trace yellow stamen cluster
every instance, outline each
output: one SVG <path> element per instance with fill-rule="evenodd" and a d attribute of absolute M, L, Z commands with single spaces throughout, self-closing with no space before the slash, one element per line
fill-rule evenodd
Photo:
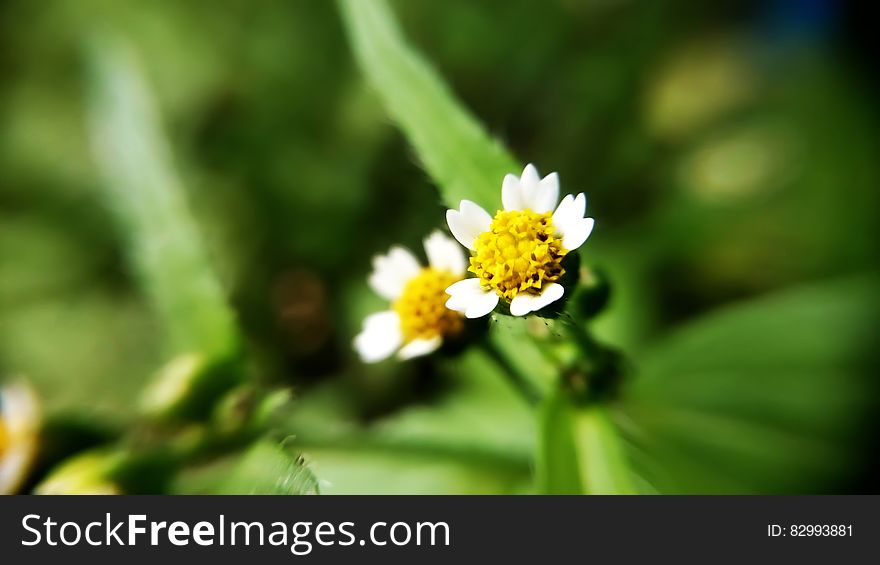
<path fill-rule="evenodd" d="M 400 317 L 404 343 L 418 338 L 429 339 L 438 336 L 448 336 L 458 334 L 463 328 L 463 320 L 459 313 L 446 308 L 445 304 L 449 297 L 444 290 L 460 278 L 447 272 L 430 268 L 425 268 L 407 283 L 401 296 L 394 302 L 393 307 Z"/>
<path fill-rule="evenodd" d="M 504 299 L 511 301 L 518 293 L 525 292 L 538 293 L 545 284 L 558 281 L 565 272 L 560 263 L 567 252 L 561 245 L 561 239 L 554 236 L 551 213 L 537 213 L 527 209 L 512 211 L 498 211 L 490 225 L 490 230 L 479 235 L 475 243 L 475 251 L 470 260 L 469 271 L 476 274 L 484 288 L 493 290 Z"/>

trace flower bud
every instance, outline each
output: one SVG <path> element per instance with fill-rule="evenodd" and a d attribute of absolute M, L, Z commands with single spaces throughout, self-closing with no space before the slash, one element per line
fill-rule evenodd
<path fill-rule="evenodd" d="M 152 417 L 164 419 L 198 419 L 209 414 L 215 401 L 236 383 L 238 372 L 234 371 L 231 363 L 211 362 L 199 353 L 185 353 L 174 358 L 158 372 L 153 381 L 146 389 L 141 399 L 141 407 L 144 413 Z"/>
<path fill-rule="evenodd" d="M 109 478 L 118 466 L 120 461 L 118 455 L 99 452 L 88 452 L 70 459 L 63 463 L 53 471 L 34 489 L 34 493 L 40 495 L 113 495 L 122 494 L 121 488 Z"/>

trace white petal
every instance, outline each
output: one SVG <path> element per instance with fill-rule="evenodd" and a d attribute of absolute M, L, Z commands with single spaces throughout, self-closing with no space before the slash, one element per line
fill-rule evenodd
<path fill-rule="evenodd" d="M 563 233 L 562 246 L 569 251 L 574 250 L 581 246 L 588 238 L 594 227 L 595 222 L 593 218 L 581 218 L 567 227 Z"/>
<path fill-rule="evenodd" d="M 531 209 L 536 212 L 541 213 L 551 212 L 557 204 L 559 193 L 559 181 L 558 174 L 554 172 L 548 175 L 540 181 L 536 192 L 531 203 Z"/>
<path fill-rule="evenodd" d="M 442 343 L 442 337 L 439 335 L 429 339 L 418 338 L 411 341 L 402 347 L 398 353 L 398 357 L 403 360 L 413 359 L 412 358 L 429 354 L 438 349 Z"/>
<path fill-rule="evenodd" d="M 40 403 L 33 389 L 28 385 L 21 382 L 16 382 L 0 387 L 0 414 L 3 418 L 6 431 L 10 436 L 15 437 L 35 433 L 39 426 L 41 416 Z"/>
<path fill-rule="evenodd" d="M 524 167 L 520 180 L 522 187 L 528 191 L 536 189 L 540 181 L 540 177 L 536 167 L 530 163 Z"/>
<path fill-rule="evenodd" d="M 564 223 L 571 215 L 574 202 L 574 198 L 571 194 L 567 194 L 560 202 L 552 217 L 553 225 L 557 227 L 560 223 Z"/>
<path fill-rule="evenodd" d="M 460 245 L 454 240 L 448 237 L 439 231 L 433 231 L 424 241 L 424 248 L 429 261 L 430 266 L 435 269 L 445 271 L 455 275 L 462 275 L 466 272 L 467 266 L 467 260 Z"/>
<path fill-rule="evenodd" d="M 525 168 L 519 181 L 519 200 L 517 207 L 508 207 L 505 201 L 505 209 L 530 209 L 536 212 L 543 213 L 552 211 L 558 201 L 559 189 L 558 173 L 552 173 L 542 180 L 533 164 L 528 164 Z M 505 195 L 504 184 L 502 188 L 503 200 Z M 512 197 L 510 204 L 514 204 Z"/>
<path fill-rule="evenodd" d="M 564 293 L 564 287 L 557 283 L 550 283 L 543 288 L 541 294 L 536 295 L 525 293 L 517 294 L 511 302 L 510 307 L 510 314 L 516 316 L 523 316 L 531 312 L 535 312 L 560 299 Z"/>
<path fill-rule="evenodd" d="M 520 178 L 520 191 L 523 208 L 531 208 L 539 190 L 540 177 L 537 170 L 534 165 L 528 164 L 524 169 Z"/>
<path fill-rule="evenodd" d="M 493 291 L 483 289 L 480 285 L 479 279 L 471 278 L 456 282 L 445 290 L 450 296 L 446 303 L 447 308 L 464 313 L 467 318 L 476 318 L 484 316 L 491 312 L 499 301 L 498 295 Z"/>
<path fill-rule="evenodd" d="M 354 347 L 364 362 L 371 363 L 380 361 L 390 356 L 400 347 L 402 340 L 399 317 L 395 311 L 384 311 L 369 315 L 365 318 L 362 331 L 354 338 Z"/>
<path fill-rule="evenodd" d="M 408 281 L 421 271 L 421 267 L 413 254 L 404 248 L 395 245 L 386 255 L 375 256 L 373 260 L 373 271 L 368 278 L 368 283 L 375 292 L 387 300 L 393 300 L 399 297 Z"/>
<path fill-rule="evenodd" d="M 508 211 L 513 210 L 520 210 L 526 207 L 523 201 L 520 182 L 519 178 L 512 174 L 506 174 L 503 180 L 502 187 L 502 198 L 503 208 Z"/>
<path fill-rule="evenodd" d="M 561 202 L 553 215 L 553 223 L 556 234 L 563 238 L 563 247 L 569 250 L 573 250 L 581 246 L 589 236 L 593 228 L 594 222 L 593 218 L 584 218 L 586 207 L 586 195 L 581 193 L 574 197 L 567 195 Z"/>
<path fill-rule="evenodd" d="M 489 314 L 495 309 L 499 301 L 499 296 L 493 291 L 488 291 L 472 301 L 465 312 L 465 316 L 470 319 L 479 318 Z"/>
<path fill-rule="evenodd" d="M 10 445 L 6 447 L 0 460 L 0 495 L 8 495 L 15 494 L 21 487 L 26 478 L 37 449 L 36 440 L 31 437 L 17 439 Z"/>
<path fill-rule="evenodd" d="M 451 296 L 446 303 L 446 307 L 452 310 L 464 313 L 472 298 L 476 298 L 485 292 L 480 285 L 479 279 L 475 278 L 468 278 L 454 283 L 447 288 L 446 293 Z"/>
<path fill-rule="evenodd" d="M 560 203 L 553 215 L 553 223 L 557 227 L 584 216 L 586 205 L 586 198 L 584 194 L 580 193 L 575 197 L 571 195 L 566 195 Z"/>
<path fill-rule="evenodd" d="M 492 219 L 488 212 L 475 203 L 468 200 L 462 200 L 460 204 L 460 210 L 447 210 L 446 218 L 452 235 L 464 246 L 470 249 L 474 249 L 474 242 L 478 235 L 489 230 Z"/>
<path fill-rule="evenodd" d="M 543 288 L 537 302 L 533 302 L 533 311 L 537 311 L 554 302 L 562 298 L 565 290 L 561 284 L 555 283 L 550 283 Z"/>

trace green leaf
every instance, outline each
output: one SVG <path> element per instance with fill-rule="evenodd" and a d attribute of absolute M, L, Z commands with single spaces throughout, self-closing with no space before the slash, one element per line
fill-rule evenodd
<path fill-rule="evenodd" d="M 90 71 L 88 105 L 89 131 L 96 160 L 103 177 L 106 199 L 116 214 L 120 228 L 127 238 L 131 259 L 159 315 L 173 353 L 197 352 L 212 360 L 230 358 L 237 352 L 240 342 L 233 314 L 209 262 L 197 227 L 187 204 L 184 189 L 172 165 L 171 152 L 161 126 L 159 113 L 136 60 L 125 44 L 113 38 L 101 37 L 91 43 L 87 52 Z"/>
<path fill-rule="evenodd" d="M 635 494 L 631 473 L 617 429 L 607 414 L 606 408 L 599 406 L 577 407 L 561 392 L 547 398 L 541 408 L 539 415 L 539 442 L 537 466 L 537 479 L 539 492 L 546 494 Z"/>
<path fill-rule="evenodd" d="M 580 494 L 584 492 L 578 459 L 573 428 L 573 418 L 574 408 L 562 394 L 554 394 L 547 397 L 540 407 L 538 415 L 538 448 L 536 466 L 536 479 L 538 491 L 544 494 Z"/>
<path fill-rule="evenodd" d="M 579 462 L 581 469 L 581 477 L 586 494 L 632 494 L 636 492 L 633 486 L 630 467 L 625 455 L 618 430 L 612 422 L 606 408 L 597 405 L 577 412 L 574 416 L 574 431 L 575 443 L 579 449 Z"/>
<path fill-rule="evenodd" d="M 347 33 L 360 66 L 378 93 L 388 113 L 402 129 L 414 147 L 425 169 L 438 185 L 447 207 L 458 207 L 460 200 L 469 199 L 492 211 L 499 207 L 501 182 L 506 173 L 518 173 L 521 167 L 502 145 L 491 138 L 480 124 L 455 98 L 448 87 L 429 64 L 406 43 L 385 0 L 341 0 L 340 5 Z"/>
<path fill-rule="evenodd" d="M 528 491 L 531 482 L 530 471 L 534 446 L 534 426 L 530 409 L 506 383 L 493 364 L 477 349 L 472 349 L 443 366 L 446 385 L 453 389 L 428 405 L 415 405 L 365 425 L 350 401 L 354 393 L 342 383 L 329 383 L 308 392 L 298 401 L 283 428 L 296 435 L 297 445 L 324 482 L 322 492 L 333 494 L 361 493 L 390 494 L 506 494 Z"/>
<path fill-rule="evenodd" d="M 640 372 L 623 390 L 621 423 L 627 431 L 631 456 L 641 476 L 658 491 L 676 493 L 747 493 L 826 492 L 853 478 L 852 472 L 862 467 L 870 413 L 877 408 L 876 339 L 880 317 L 879 279 L 873 276 L 804 287 L 727 308 L 684 327 L 641 358 Z"/>
<path fill-rule="evenodd" d="M 445 455 L 439 452 L 423 453 L 399 449 L 387 450 L 373 446 L 340 445 L 339 447 L 306 447 L 305 456 L 322 478 L 322 492 L 329 494 L 381 494 L 432 495 L 445 494 L 460 495 L 519 494 L 528 492 L 529 484 L 528 468 L 520 469 L 476 464 L 469 460 L 461 460 L 451 454 Z"/>
<path fill-rule="evenodd" d="M 224 494 L 291 495 L 318 494 L 318 482 L 304 461 L 298 454 L 294 454 L 287 446 L 268 440 L 263 440 L 254 444 L 245 454 L 241 460 L 233 469 L 230 476 L 219 485 L 219 493 Z"/>
<path fill-rule="evenodd" d="M 18 368 L 37 389 L 47 413 L 57 414 L 84 409 L 95 420 L 109 419 L 117 423 L 133 418 L 132 403 L 152 369 L 160 360 L 153 337 L 156 331 L 143 304 L 128 294 L 111 294 L 100 288 L 90 288 L 40 301 L 23 301 L 14 308 L 5 309 L 0 320 L 0 339 L 3 361 L 7 366 Z M 121 367 L 126 368 L 124 375 L 119 372 Z"/>

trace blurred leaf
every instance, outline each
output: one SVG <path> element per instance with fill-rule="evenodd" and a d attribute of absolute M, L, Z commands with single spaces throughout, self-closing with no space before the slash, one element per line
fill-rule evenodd
<path fill-rule="evenodd" d="M 156 330 L 142 304 L 125 294 L 109 293 L 103 288 L 89 288 L 78 292 L 66 292 L 50 299 L 22 301 L 4 310 L 0 320 L 0 352 L 4 363 L 26 374 L 34 384 L 49 413 L 77 410 L 89 418 L 123 421 L 133 417 L 132 402 L 159 358 L 152 338 Z"/>
<path fill-rule="evenodd" d="M 630 468 L 621 444 L 620 434 L 610 419 L 606 408 L 597 405 L 578 411 L 574 414 L 574 429 L 575 443 L 579 449 L 578 459 L 581 469 L 581 478 L 586 494 L 632 494 L 636 492 L 632 484 Z"/>
<path fill-rule="evenodd" d="M 295 434 L 297 442 L 322 480 L 322 493 L 466 494 L 480 494 L 522 492 L 529 488 L 534 431 L 530 410 L 507 385 L 495 366 L 478 350 L 471 350 L 443 365 L 447 385 L 455 387 L 428 405 L 415 405 L 364 426 L 353 406 L 352 393 L 339 383 L 329 384 L 312 391 L 298 401 L 284 428 Z"/>
<path fill-rule="evenodd" d="M 527 492 L 529 481 L 527 470 L 521 471 L 504 467 L 483 466 L 460 460 L 456 457 L 405 452 L 385 452 L 380 449 L 359 449 L 355 446 L 340 446 L 339 448 L 323 447 L 308 448 L 305 453 L 315 470 L 321 477 L 322 482 L 321 491 L 326 494 L 421 494 L 425 495 L 452 494 L 514 494 Z"/>
<path fill-rule="evenodd" d="M 641 373 L 624 389 L 620 421 L 631 441 L 630 454 L 645 480 L 662 492 L 687 493 L 729 492 L 770 493 L 819 491 L 847 478 L 862 462 L 867 416 L 876 406 L 877 333 L 880 308 L 878 277 L 873 276 L 803 287 L 727 308 L 683 328 L 641 359 Z"/>
<path fill-rule="evenodd" d="M 40 297 L 60 289 L 73 287 L 86 281 L 98 262 L 98 253 L 70 236 L 69 226 L 50 223 L 36 216 L 13 216 L 0 222 L 0 300 L 6 310 L 34 297 Z M 46 265 L 51 265 L 55 270 L 55 276 L 46 277 Z"/>
<path fill-rule="evenodd" d="M 506 173 L 518 173 L 521 168 L 499 143 L 491 138 L 484 129 L 456 99 L 438 75 L 422 57 L 408 46 L 384 0 L 341 0 L 340 5 L 349 38 L 362 69 L 378 92 L 389 114 L 399 125 L 415 148 L 424 167 L 438 185 L 446 205 L 457 208 L 460 199 L 470 199 L 490 210 L 498 209 L 501 181 Z"/>
<path fill-rule="evenodd" d="M 83 452 L 64 461 L 55 468 L 34 488 L 34 494 L 49 495 L 122 494 L 122 490 L 117 483 L 113 481 L 113 477 L 125 463 L 125 456 L 121 453 L 108 450 L 95 449 Z"/>
<path fill-rule="evenodd" d="M 208 260 L 197 227 L 187 206 L 184 190 L 173 168 L 170 150 L 161 128 L 158 111 L 134 58 L 123 43 L 103 36 L 90 45 L 89 117 L 91 139 L 96 159 L 103 175 L 107 198 L 117 215 L 120 226 L 129 239 L 130 253 L 145 288 L 156 306 L 174 353 L 197 351 L 210 359 L 227 359 L 236 353 L 240 343 L 233 315 Z"/>
<path fill-rule="evenodd" d="M 619 433 L 603 407 L 595 406 L 580 408 L 573 405 L 562 393 L 550 396 L 541 408 L 539 418 L 539 444 L 537 466 L 538 491 L 548 494 L 635 494 L 631 479 L 631 472 L 620 442 Z"/>
<path fill-rule="evenodd" d="M 220 487 L 220 493 L 225 494 L 289 495 L 318 494 L 318 482 L 301 457 L 292 453 L 286 446 L 267 440 L 262 440 L 252 446 Z"/>
<path fill-rule="evenodd" d="M 539 409 L 538 420 L 538 449 L 536 465 L 536 477 L 538 491 L 543 494 L 582 494 L 584 490 L 582 485 L 573 430 L 573 407 L 562 394 L 554 394 L 547 397 Z"/>

